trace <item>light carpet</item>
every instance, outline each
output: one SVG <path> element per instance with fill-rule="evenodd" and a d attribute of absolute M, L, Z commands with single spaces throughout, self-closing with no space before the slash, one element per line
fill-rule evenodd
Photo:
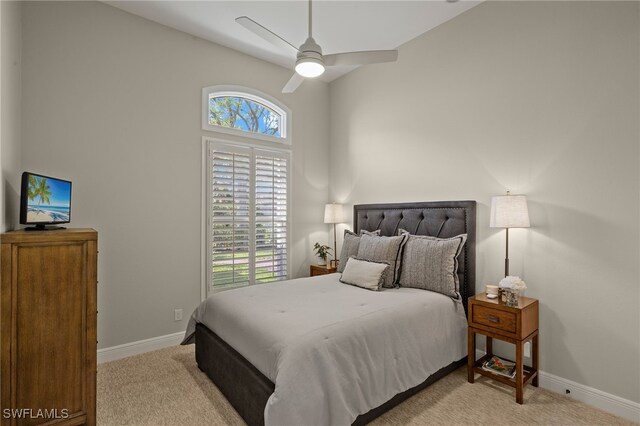
<path fill-rule="evenodd" d="M 97 425 L 244 425 L 243 421 L 233 408 L 208 378 L 196 365 L 193 345 L 171 347 L 99 365 L 97 377 Z M 524 405 L 515 404 L 514 389 L 482 377 L 478 378 L 475 384 L 469 384 L 466 379 L 466 368 L 460 368 L 383 415 L 371 424 L 378 425 L 501 425 L 528 424 L 571 425 L 631 425 L 632 423 L 562 395 L 529 386 L 525 388 Z"/>

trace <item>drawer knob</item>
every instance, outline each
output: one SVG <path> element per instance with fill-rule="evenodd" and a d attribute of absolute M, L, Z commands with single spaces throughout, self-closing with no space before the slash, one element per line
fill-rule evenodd
<path fill-rule="evenodd" d="M 499 317 L 491 315 L 488 315 L 488 320 L 494 323 L 498 323 L 499 321 Z"/>

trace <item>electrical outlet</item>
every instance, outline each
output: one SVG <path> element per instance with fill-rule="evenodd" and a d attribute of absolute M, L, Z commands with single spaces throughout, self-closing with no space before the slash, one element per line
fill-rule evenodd
<path fill-rule="evenodd" d="M 531 344 L 530 342 L 526 342 L 524 346 L 524 357 L 531 358 Z"/>
<path fill-rule="evenodd" d="M 181 321 L 183 318 L 183 310 L 181 309 L 175 309 L 174 312 L 174 321 Z"/>

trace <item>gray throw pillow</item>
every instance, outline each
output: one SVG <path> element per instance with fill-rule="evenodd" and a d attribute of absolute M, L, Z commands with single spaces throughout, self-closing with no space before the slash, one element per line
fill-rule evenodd
<path fill-rule="evenodd" d="M 357 258 L 378 262 L 384 262 L 389 263 L 390 269 L 384 280 L 383 287 L 388 288 L 394 288 L 396 284 L 399 271 L 402 249 L 408 233 L 403 235 L 390 237 L 365 235 L 361 237 Z"/>
<path fill-rule="evenodd" d="M 356 286 L 370 290 L 379 291 L 389 268 L 389 263 L 376 262 L 359 259 L 355 257 L 350 257 L 345 264 L 345 268 L 340 280 L 343 283 Z"/>
<path fill-rule="evenodd" d="M 467 239 L 466 233 L 450 238 L 444 239 L 428 236 L 422 236 L 410 235 L 405 243 L 399 282 L 401 287 L 419 288 L 436 292 L 455 298 L 459 298 L 458 265 L 458 257 Z"/>
<path fill-rule="evenodd" d="M 371 231 L 361 230 L 360 235 L 345 229 L 343 243 L 339 259 L 344 260 L 339 262 L 338 261 L 337 272 L 342 273 L 344 270 L 347 262 L 349 258 L 353 256 L 357 256 L 360 242 L 361 235 L 379 235 L 381 230 Z"/>

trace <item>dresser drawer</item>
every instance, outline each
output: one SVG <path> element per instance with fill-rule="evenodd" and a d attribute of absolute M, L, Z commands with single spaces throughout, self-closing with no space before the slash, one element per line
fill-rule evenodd
<path fill-rule="evenodd" d="M 473 305 L 472 314 L 472 322 L 478 324 L 490 327 L 512 333 L 516 333 L 516 314 L 511 312 L 502 311 L 502 310 L 493 309 L 478 305 Z"/>

